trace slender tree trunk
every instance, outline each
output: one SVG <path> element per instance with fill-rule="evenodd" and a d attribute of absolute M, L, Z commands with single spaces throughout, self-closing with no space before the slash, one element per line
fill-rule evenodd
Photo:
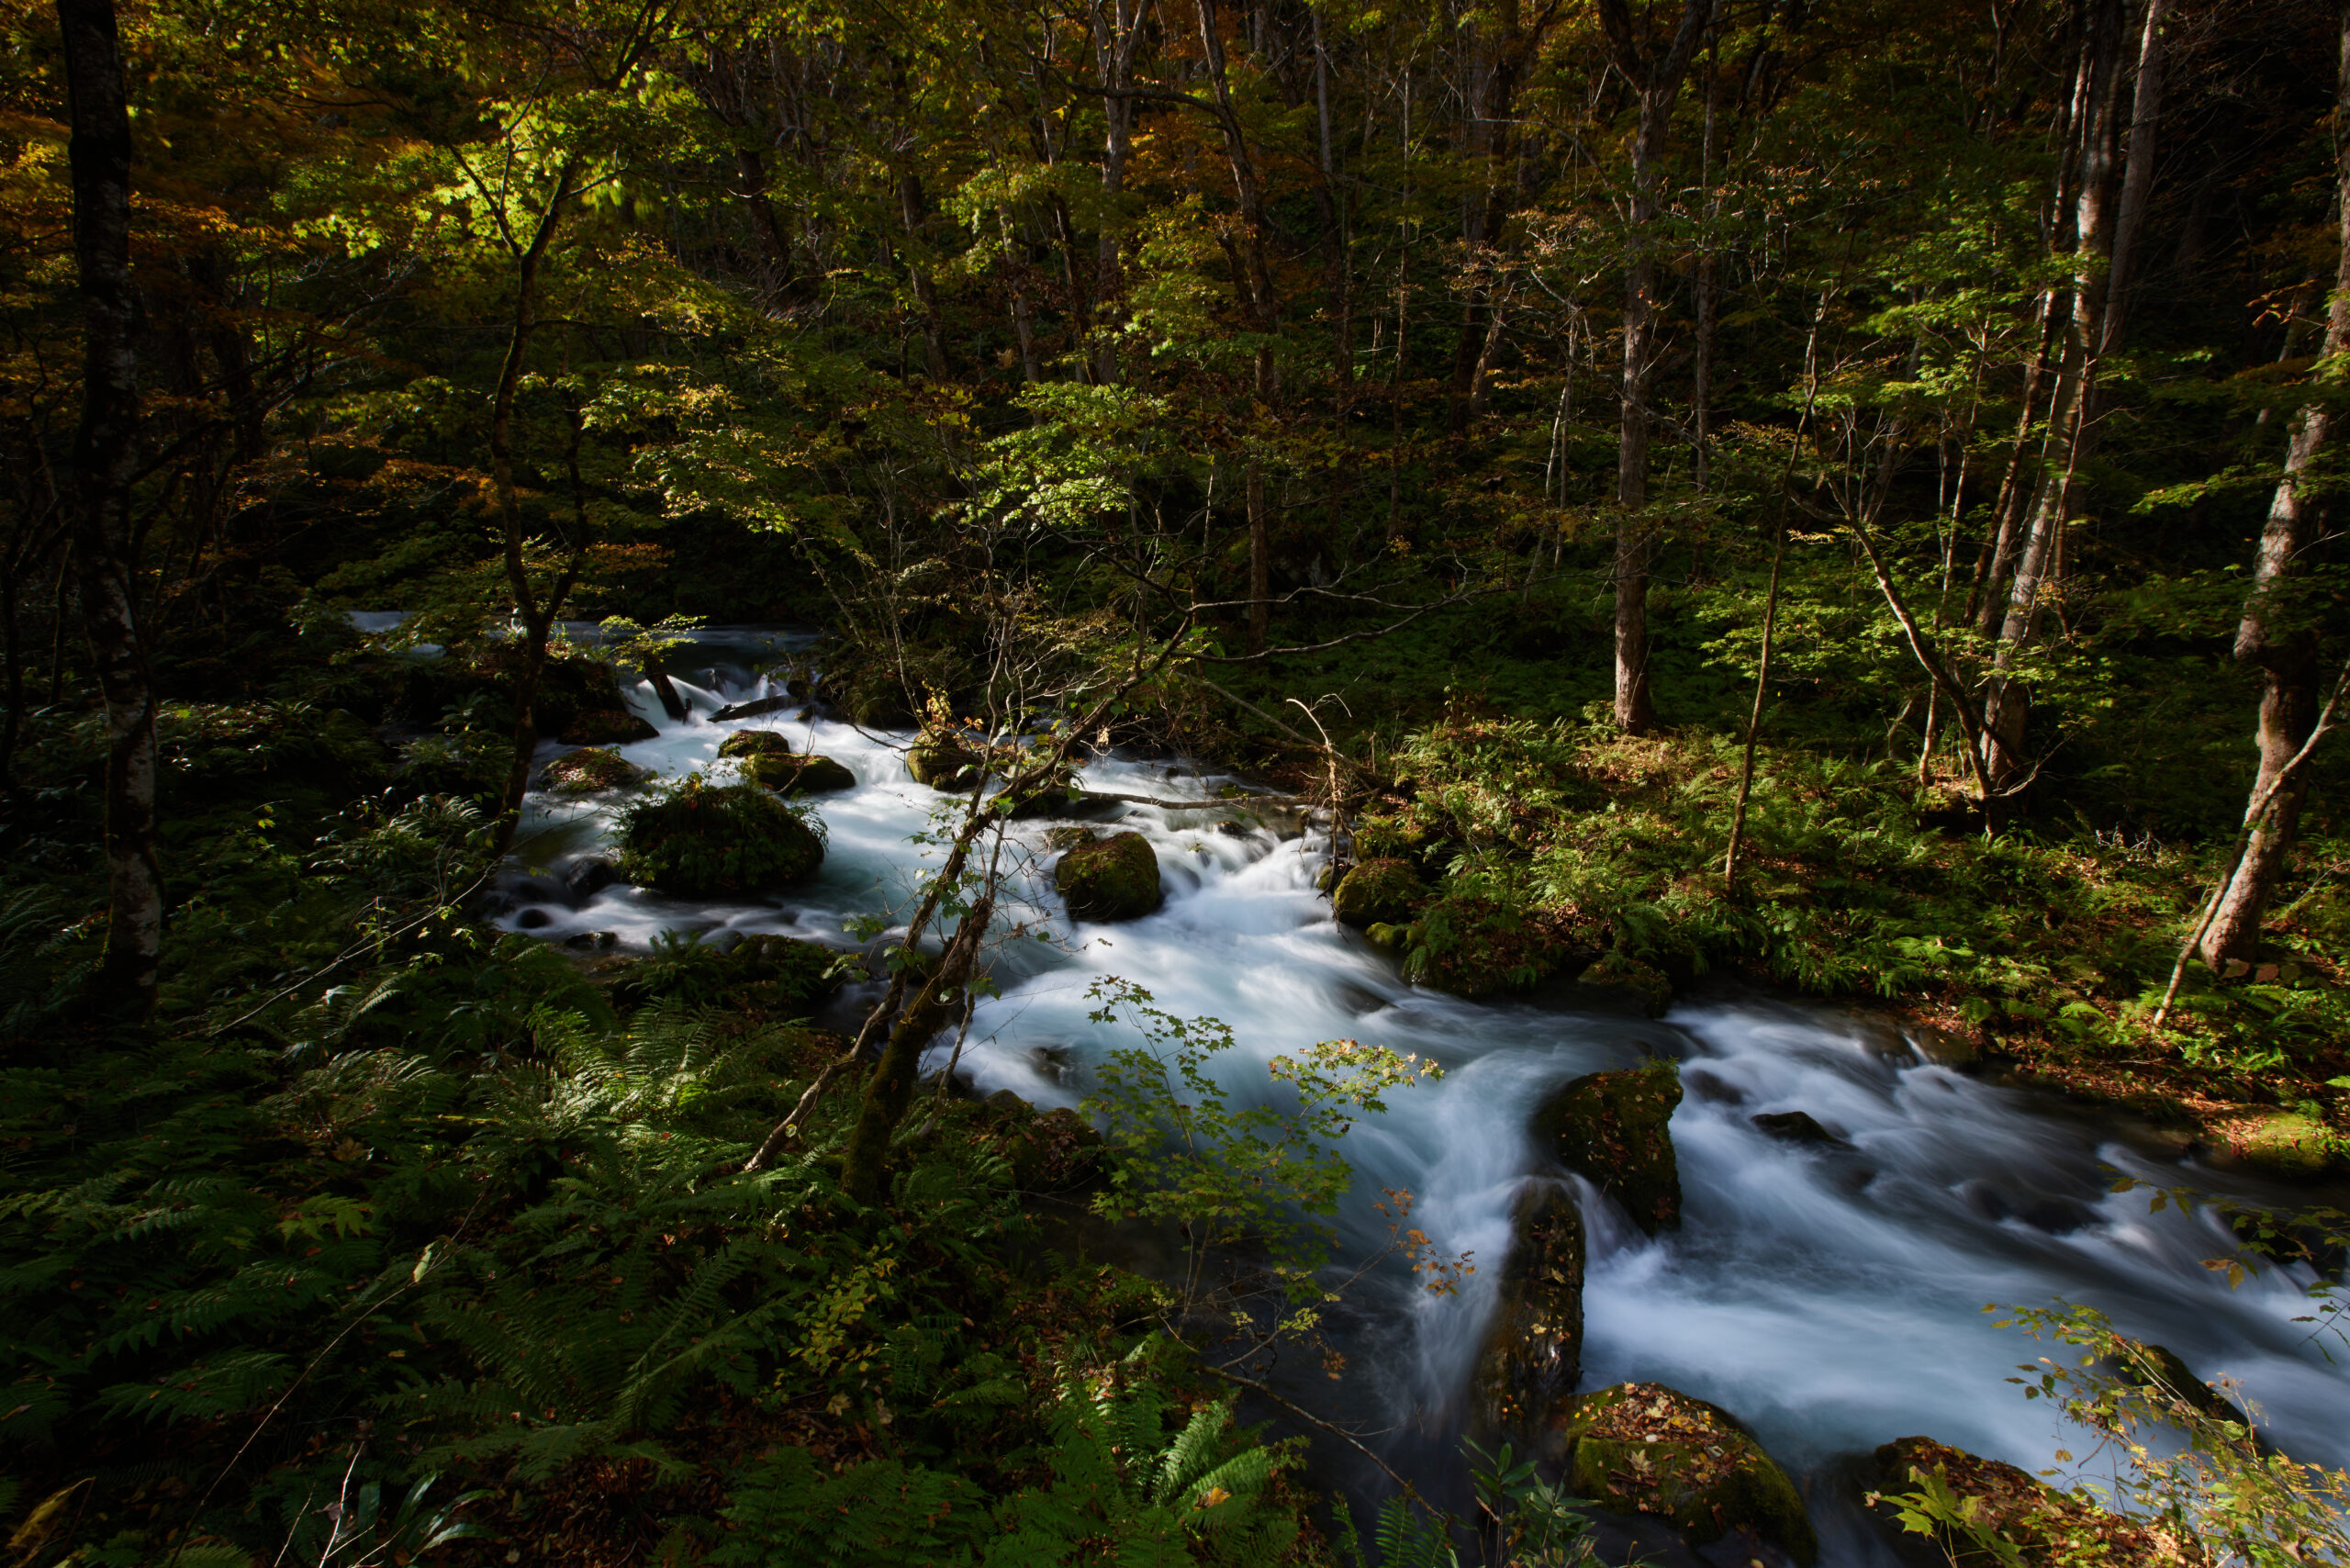
<path fill-rule="evenodd" d="M 999 208 L 1001 245 L 1010 292 L 1016 342 L 1024 382 L 1034 384 L 1041 379 L 1035 350 L 1032 308 L 1024 283 L 1026 259 L 1021 254 L 1008 211 Z"/>
<path fill-rule="evenodd" d="M 771 302 L 793 293 L 797 278 L 791 247 L 771 200 L 769 179 L 762 154 L 749 148 L 737 148 L 736 156 L 738 174 L 744 186 L 742 197 L 765 263 L 762 296 Z"/>
<path fill-rule="evenodd" d="M 163 888 L 157 851 L 154 695 L 140 624 L 130 495 L 141 413 L 135 341 L 138 308 L 130 271 L 130 179 L 133 151 L 115 9 L 110 0 L 59 0 L 57 7 L 69 90 L 74 243 L 84 336 L 84 405 L 73 445 L 74 549 L 82 615 L 105 704 L 106 731 L 104 842 L 108 875 L 107 935 L 97 991 L 109 1006 L 143 1017 L 154 1007 L 163 916 Z"/>
<path fill-rule="evenodd" d="M 538 216 L 530 241 L 517 252 L 515 305 L 509 342 L 493 398 L 489 432 L 493 485 L 500 516 L 505 570 L 517 617 L 520 663 L 515 677 L 513 751 L 502 796 L 498 848 L 503 853 L 517 828 L 538 739 L 534 709 L 550 633 L 568 584 L 567 572 L 542 603 L 531 583 L 525 554 L 526 528 L 514 479 L 513 442 L 516 405 L 535 324 L 536 286 L 540 265 L 561 223 L 578 174 L 578 160 L 573 157 L 562 164 L 547 203 Z"/>
<path fill-rule="evenodd" d="M 1651 231 L 1659 211 L 1657 187 L 1673 104 L 1697 43 L 1714 10 L 1714 0 L 1685 0 L 1680 24 L 1670 48 L 1654 55 L 1641 47 L 1624 0 L 1601 0 L 1600 14 L 1614 61 L 1638 89 L 1639 120 L 1633 149 L 1625 294 L 1615 573 L 1615 721 L 1628 734 L 1645 734 L 1655 726 L 1648 677 L 1647 600 L 1654 533 L 1645 516 L 1651 430 L 1649 393 L 1655 328 L 1655 266 Z"/>
<path fill-rule="evenodd" d="M 1261 653 L 1266 645 L 1270 621 L 1270 532 L 1262 464 L 1253 454 L 1248 460 L 1246 471 L 1246 505 L 1249 543 L 1249 567 L 1248 628 L 1248 652 Z"/>
<path fill-rule="evenodd" d="M 870 1204 L 881 1198 L 891 1136 L 904 1116 L 915 1092 L 922 1050 L 951 1014 L 958 991 L 968 983 L 992 915 L 992 897 L 982 897 L 963 918 L 935 968 L 896 1022 L 866 1088 L 842 1162 L 842 1192 L 856 1202 Z"/>
<path fill-rule="evenodd" d="M 2141 234 L 2151 195 L 2166 66 L 2166 47 L 2163 33 L 2171 0 L 2148 0 L 2140 40 L 2132 106 L 2132 116 L 2109 265 L 2105 281 L 2106 302 L 2100 346 L 2109 351 L 2119 342 L 2126 324 Z"/>
<path fill-rule="evenodd" d="M 2264 681 L 2257 729 L 2260 761 L 2252 797 L 2274 793 L 2266 812 L 2254 819 L 2242 857 L 2229 879 L 2200 943 L 2201 956 L 2215 969 L 2251 959 L 2256 947 L 2263 911 L 2287 869 L 2308 787 L 2308 774 L 2298 769 L 2279 785 L 2279 777 L 2311 735 L 2320 707 L 2317 617 L 2292 603 L 2286 584 L 2309 567 L 2311 549 L 2325 533 L 2320 498 L 2311 493 L 2311 469 L 2333 435 L 2335 422 L 2323 402 L 2312 402 L 2300 410 L 2260 543 L 2254 581 L 2235 640 L 2235 658 L 2261 668 Z M 2341 8 L 2338 92 L 2333 125 L 2337 166 L 2338 261 L 2322 352 L 2329 358 L 2350 353 L 2350 0 Z"/>

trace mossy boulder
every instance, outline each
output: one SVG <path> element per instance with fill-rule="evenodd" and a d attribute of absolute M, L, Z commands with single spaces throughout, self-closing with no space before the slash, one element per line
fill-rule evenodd
<path fill-rule="evenodd" d="M 1062 824 L 1047 829 L 1044 841 L 1050 849 L 1065 851 L 1093 841 L 1101 835 L 1092 828 L 1080 824 Z"/>
<path fill-rule="evenodd" d="M 1073 920 L 1100 922 L 1133 919 L 1156 912 L 1164 900 L 1158 861 L 1147 837 L 1129 831 L 1072 847 L 1064 854 L 1056 869 L 1055 880 Z"/>
<path fill-rule="evenodd" d="M 1585 1177 L 1615 1198 L 1649 1236 L 1680 1226 L 1682 1197 L 1669 1122 L 1684 1092 L 1675 1069 L 1668 1062 L 1643 1068 L 1596 1073 L 1575 1079 L 1537 1109 L 1532 1131 L 1563 1166 Z"/>
<path fill-rule="evenodd" d="M 543 787 L 556 793 L 574 794 L 638 788 L 650 778 L 649 772 L 612 751 L 598 747 L 582 747 L 550 760 L 543 773 Z"/>
<path fill-rule="evenodd" d="M 1102 1176 L 1101 1133 L 1067 1106 L 1039 1112 L 1010 1090 L 999 1090 L 979 1103 L 986 1127 L 973 1141 L 1004 1156 L 1016 1187 L 1027 1192 L 1060 1192 L 1099 1184 Z"/>
<path fill-rule="evenodd" d="M 1874 1450 L 1863 1480 L 1877 1499 L 1870 1508 L 1886 1527 L 1896 1554 L 1914 1568 L 1998 1568 L 2002 1559 L 1964 1534 L 1913 1531 L 1902 1523 L 1899 1495 L 1919 1493 L 1930 1476 L 1950 1490 L 1988 1532 L 2017 1548 L 2025 1568 L 2058 1568 L 2083 1562 L 2110 1563 L 2115 1568 L 2155 1568 L 2186 1561 L 2177 1542 L 2162 1533 L 2064 1495 L 2019 1467 L 1977 1456 L 1923 1436 L 1898 1439 Z"/>
<path fill-rule="evenodd" d="M 560 744 L 585 746 L 610 746 L 656 738 L 660 733 L 656 727 L 616 701 L 609 704 L 580 709 L 556 729 Z"/>
<path fill-rule="evenodd" d="M 2262 1112 L 2230 1129 L 2229 1149 L 2235 1162 L 2249 1170 L 2290 1180 L 2311 1180 L 2325 1174 L 2333 1163 L 2338 1141 L 2325 1124 L 2300 1111 L 2279 1109 Z"/>
<path fill-rule="evenodd" d="M 1337 883 L 1333 895 L 1334 915 L 1342 924 L 1362 929 L 1379 924 L 1399 924 L 1408 921 L 1427 894 L 1412 866 L 1399 858 L 1363 860 L 1348 869 Z"/>
<path fill-rule="evenodd" d="M 805 939 L 765 933 L 746 935 L 727 954 L 733 984 L 749 992 L 748 1000 L 778 1009 L 804 1011 L 824 1001 L 839 990 L 844 979 L 834 971 L 843 956 L 842 951 Z"/>
<path fill-rule="evenodd" d="M 854 789 L 857 782 L 852 771 L 840 762 L 822 755 L 759 754 L 744 758 L 742 767 L 744 777 L 762 787 L 787 796 L 835 792 Z"/>
<path fill-rule="evenodd" d="M 744 729 L 729 735 L 721 745 L 717 755 L 723 758 L 742 758 L 789 756 L 791 752 L 788 738 L 778 731 L 762 729 Z"/>
<path fill-rule="evenodd" d="M 979 781 L 982 761 L 977 749 L 954 735 L 929 731 L 918 738 L 907 753 L 907 765 L 915 781 L 944 792 L 957 793 L 975 789 Z"/>
<path fill-rule="evenodd" d="M 1543 1445 L 1547 1422 L 1580 1382 L 1586 1245 L 1580 1212 L 1572 1193 L 1560 1183 L 1543 1181 L 1523 1187 L 1512 1205 L 1512 1244 L 1501 1269 L 1499 1300 L 1472 1379 L 1474 1419 L 1489 1439 L 1509 1442 L 1522 1453 L 1536 1453 Z"/>
<path fill-rule="evenodd" d="M 673 790 L 642 799 L 627 810 L 621 823 L 619 868 L 628 880 L 681 897 L 737 896 L 788 885 L 812 875 L 823 860 L 824 843 L 819 830 L 774 794 L 755 784 L 712 785 L 695 777 Z"/>
<path fill-rule="evenodd" d="M 1538 912 L 1500 902 L 1466 896 L 1446 896 L 1430 904 L 1413 925 L 1402 969 L 1408 980 L 1472 999 L 1529 987 L 1550 975 L 1563 958 L 1567 947 L 1552 923 Z"/>
<path fill-rule="evenodd" d="M 1566 1403 L 1554 1422 L 1554 1443 L 1564 1446 L 1563 1480 L 1567 1491 L 1612 1512 L 1647 1515 L 1666 1520 L 1693 1546 L 1703 1547 L 1741 1529 L 1779 1548 L 1807 1568 L 1818 1556 L 1818 1542 L 1800 1494 L 1785 1472 L 1726 1410 L 1657 1383 L 1626 1383 L 1583 1394 Z"/>
<path fill-rule="evenodd" d="M 1652 1018 L 1662 1016 L 1669 1008 L 1673 995 L 1672 981 L 1656 968 L 1619 953 L 1608 953 L 1586 967 L 1576 979 L 1575 989 L 1582 999 L 1604 1007 L 1628 1009 Z"/>
<path fill-rule="evenodd" d="M 1390 924 L 1373 924 L 1366 929 L 1364 935 L 1374 946 L 1389 951 L 1402 951 L 1408 948 L 1413 935 L 1409 927 Z"/>

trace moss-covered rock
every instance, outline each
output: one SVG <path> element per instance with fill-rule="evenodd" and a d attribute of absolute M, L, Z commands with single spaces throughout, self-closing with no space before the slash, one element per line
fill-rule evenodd
<path fill-rule="evenodd" d="M 650 773 L 610 750 L 595 747 L 583 747 L 556 757 L 547 764 L 543 775 L 543 787 L 557 793 L 575 794 L 641 787 L 650 777 Z"/>
<path fill-rule="evenodd" d="M 1160 868 L 1149 842 L 1140 833 L 1125 832 L 1073 847 L 1065 853 L 1056 869 L 1055 885 L 1064 897 L 1071 918 L 1081 921 L 1114 921 L 1136 918 L 1158 910 L 1163 901 Z"/>
<path fill-rule="evenodd" d="M 642 799 L 625 812 L 621 825 L 619 868 L 628 880 L 683 897 L 733 896 L 787 885 L 813 874 L 822 860 L 825 843 L 817 829 L 774 794 L 754 784 L 712 785 L 694 777 L 671 790 Z"/>
<path fill-rule="evenodd" d="M 558 730 L 556 737 L 561 744 L 586 746 L 610 746 L 656 738 L 660 733 L 657 728 L 618 702 L 578 710 Z"/>
<path fill-rule="evenodd" d="M 915 781 L 945 792 L 957 793 L 975 789 L 978 783 L 982 767 L 979 751 L 955 735 L 929 731 L 919 737 L 907 753 L 907 765 Z"/>
<path fill-rule="evenodd" d="M 1566 946 L 1550 922 L 1538 912 L 1490 900 L 1463 896 L 1445 896 L 1431 903 L 1413 925 L 1403 968 L 1406 980 L 1472 999 L 1533 986 L 1553 971 L 1565 955 Z"/>
<path fill-rule="evenodd" d="M 837 991 L 844 980 L 834 970 L 843 952 L 806 939 L 763 933 L 744 936 L 727 955 L 734 984 L 750 991 L 749 1000 L 780 1010 L 801 1011 L 812 1008 Z"/>
<path fill-rule="evenodd" d="M 1611 1194 L 1649 1235 L 1680 1226 L 1681 1192 L 1669 1122 L 1682 1097 L 1682 1087 L 1673 1064 L 1660 1062 L 1645 1068 L 1590 1074 L 1573 1081 L 1545 1102 L 1536 1112 L 1532 1129 L 1561 1162 Z"/>
<path fill-rule="evenodd" d="M 2238 1164 L 2263 1173 L 2290 1179 L 2308 1180 L 2323 1175 L 2334 1162 L 2337 1141 L 2326 1125 L 2300 1111 L 2279 1109 L 2262 1112 L 2231 1128 L 2229 1141 L 2231 1154 Z"/>
<path fill-rule="evenodd" d="M 788 739 L 781 732 L 764 729 L 744 729 L 732 734 L 722 743 L 717 755 L 724 758 L 742 758 L 789 756 L 792 753 Z"/>
<path fill-rule="evenodd" d="M 1408 927 L 1391 924 L 1373 924 L 1366 929 L 1364 935 L 1373 945 L 1389 951 L 1403 951 L 1408 947 L 1413 934 Z"/>
<path fill-rule="evenodd" d="M 1476 1423 L 1491 1439 L 1509 1442 L 1524 1454 L 1541 1449 L 1550 1416 L 1572 1395 L 1580 1378 L 1586 1246 L 1580 1213 L 1571 1191 L 1547 1180 L 1522 1188 L 1512 1206 L 1512 1241 L 1499 1277 L 1499 1301 L 1472 1379 Z"/>
<path fill-rule="evenodd" d="M 1557 1417 L 1554 1439 L 1567 1450 L 1563 1467 L 1566 1490 L 1613 1512 L 1647 1514 L 1668 1521 L 1694 1546 L 1704 1546 L 1741 1529 L 1780 1548 L 1801 1565 L 1816 1562 L 1819 1544 L 1800 1495 L 1789 1476 L 1726 1410 L 1660 1384 L 1627 1383 L 1569 1400 Z"/>
<path fill-rule="evenodd" d="M 1608 953 L 1586 967 L 1576 979 L 1575 989 L 1582 999 L 1601 1006 L 1627 1008 L 1651 1017 L 1661 1017 L 1670 1006 L 1673 990 L 1670 980 L 1656 968 L 1619 953 Z"/>
<path fill-rule="evenodd" d="M 787 796 L 835 792 L 856 788 L 856 776 L 844 765 L 823 755 L 761 754 L 743 759 L 743 776 L 762 787 Z"/>
<path fill-rule="evenodd" d="M 1399 924 L 1408 921 L 1427 894 L 1411 865 L 1400 859 L 1383 858 L 1359 862 L 1339 879 L 1332 896 L 1334 913 L 1339 923 L 1363 929 L 1376 924 Z"/>
<path fill-rule="evenodd" d="M 1058 851 L 1065 851 L 1093 841 L 1101 835 L 1092 828 L 1080 824 L 1062 824 L 1048 829 L 1045 835 L 1045 842 L 1049 848 Z"/>
<path fill-rule="evenodd" d="M 1998 1568 L 2003 1558 L 1967 1535 L 1917 1532 L 1902 1525 L 1899 1495 L 1919 1493 L 1930 1476 L 1957 1496 L 1988 1532 L 2015 1547 L 2027 1568 L 2062 1568 L 2084 1562 L 2109 1563 L 2115 1568 L 2158 1568 L 2193 1560 L 2167 1535 L 2067 1497 L 2016 1466 L 1986 1459 L 1922 1436 L 1900 1439 L 1874 1450 L 1863 1480 L 1879 1499 L 1872 1506 L 1898 1557 L 1915 1568 Z"/>

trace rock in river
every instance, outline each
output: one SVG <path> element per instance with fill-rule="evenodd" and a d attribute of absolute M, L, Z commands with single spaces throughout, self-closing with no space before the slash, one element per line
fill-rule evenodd
<path fill-rule="evenodd" d="M 845 766 L 828 756 L 817 754 L 796 756 L 786 753 L 767 753 L 744 758 L 743 775 L 753 782 L 786 796 L 842 791 L 856 788 L 856 778 Z"/>
<path fill-rule="evenodd" d="M 576 794 L 639 787 L 650 777 L 647 771 L 610 750 L 588 745 L 557 756 L 546 765 L 543 777 L 543 787 L 556 793 Z"/>
<path fill-rule="evenodd" d="M 1565 1449 L 1564 1479 L 1567 1491 L 1612 1512 L 1651 1515 L 1669 1521 L 1692 1545 L 1701 1547 L 1742 1530 L 1785 1551 L 1799 1564 L 1817 1561 L 1819 1544 L 1799 1493 L 1786 1473 L 1727 1411 L 1658 1383 L 1625 1383 L 1569 1400 L 1553 1424 Z"/>
<path fill-rule="evenodd" d="M 718 756 L 723 758 L 742 758 L 791 755 L 788 738 L 778 731 L 761 729 L 745 729 L 729 735 L 719 747 Z"/>
<path fill-rule="evenodd" d="M 1334 915 L 1340 923 L 1360 929 L 1381 924 L 1401 924 L 1408 920 L 1426 895 L 1418 878 L 1407 862 L 1398 859 L 1370 859 L 1353 866 L 1338 881 L 1333 894 Z"/>
<path fill-rule="evenodd" d="M 1472 1381 L 1476 1423 L 1493 1439 L 1511 1443 L 1523 1455 L 1540 1451 L 1549 1417 L 1572 1394 L 1580 1375 L 1586 1243 L 1574 1193 L 1560 1182 L 1544 1180 L 1523 1186 L 1513 1204 L 1511 1246 L 1498 1280 L 1500 1298 Z"/>
<path fill-rule="evenodd" d="M 2163 1533 L 2065 1496 L 2024 1471 L 1920 1436 L 1901 1439 L 1874 1450 L 1865 1480 L 1878 1498 L 1872 1510 L 1886 1526 L 1897 1555 L 1914 1568 L 2000 1568 L 2002 1559 L 1966 1537 L 1910 1530 L 1902 1524 L 1897 1495 L 1919 1493 L 1930 1477 L 1956 1496 L 1982 1528 L 2017 1550 L 2024 1568 L 2060 1568 L 2087 1562 L 2109 1564 L 2113 1568 L 2149 1568 L 2191 1561 Z"/>
<path fill-rule="evenodd" d="M 960 792 L 974 788 L 979 779 L 979 758 L 976 751 L 953 735 L 929 731 L 917 739 L 907 753 L 908 768 L 916 781 L 945 792 Z"/>
<path fill-rule="evenodd" d="M 1157 911 L 1163 900 L 1160 869 L 1148 840 L 1138 833 L 1127 832 L 1077 846 L 1064 853 L 1056 869 L 1055 881 L 1074 921 L 1112 921 L 1133 919 Z"/>
<path fill-rule="evenodd" d="M 798 881 L 814 873 L 824 857 L 824 842 L 819 833 L 776 795 L 754 784 L 715 785 L 691 779 L 675 790 L 638 801 L 621 821 L 620 868 L 627 879 L 680 897 L 699 898 L 743 895 Z"/>
<path fill-rule="evenodd" d="M 1644 1068 L 1592 1074 L 1574 1080 L 1549 1099 L 1536 1113 L 1533 1126 L 1537 1138 L 1548 1144 L 1560 1162 L 1610 1193 L 1648 1235 L 1680 1226 L 1681 1193 L 1668 1123 L 1683 1094 L 1674 1065 L 1662 1061 Z"/>

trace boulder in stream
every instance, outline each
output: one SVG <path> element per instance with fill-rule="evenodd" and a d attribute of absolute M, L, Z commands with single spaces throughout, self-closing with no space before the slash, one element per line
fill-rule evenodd
<path fill-rule="evenodd" d="M 1164 898 L 1159 865 L 1148 840 L 1137 832 L 1125 832 L 1074 846 L 1065 853 L 1056 868 L 1055 884 L 1063 895 L 1073 921 L 1115 921 L 1137 918 L 1157 911 Z"/>
<path fill-rule="evenodd" d="M 2249 1435 L 2255 1429 L 2244 1410 L 2204 1381 L 2175 1352 L 2159 1344 L 2140 1342 L 2129 1344 L 2121 1355 L 2108 1360 L 2104 1369 L 2147 1391 L 2159 1403 L 2175 1401 L 2210 1420 L 2242 1426 Z"/>
<path fill-rule="evenodd" d="M 835 792 L 856 788 L 856 778 L 849 768 L 831 757 L 817 754 L 798 755 L 767 753 L 744 758 L 743 776 L 760 786 L 786 796 Z"/>
<path fill-rule="evenodd" d="M 1683 1095 L 1674 1064 L 1660 1062 L 1642 1068 L 1590 1074 L 1573 1081 L 1552 1095 L 1536 1112 L 1532 1130 L 1566 1168 L 1584 1176 L 1615 1198 L 1649 1236 L 1680 1225 L 1681 1193 L 1669 1122 Z"/>
<path fill-rule="evenodd" d="M 2191 1560 L 2176 1540 L 2065 1495 L 2017 1466 L 1988 1460 L 1919 1435 L 1897 1439 L 1874 1450 L 1866 1471 L 1871 1511 L 1888 1529 L 1889 1545 L 1910 1568 L 1999 1568 L 2001 1558 L 1964 1535 L 1913 1529 L 1903 1523 L 1900 1497 L 1920 1493 L 1929 1476 L 1949 1490 L 1987 1532 L 2017 1549 L 2026 1568 L 2059 1568 L 2081 1562 L 2104 1562 L 2118 1568 L 2154 1568 Z"/>
<path fill-rule="evenodd" d="M 1806 1568 L 1817 1561 L 1819 1545 L 1802 1498 L 1790 1477 L 1727 1410 L 1657 1383 L 1627 1383 L 1595 1391 L 1567 1401 L 1554 1419 L 1554 1443 L 1564 1447 L 1563 1474 L 1567 1491 L 1614 1513 L 1651 1515 L 1669 1521 L 1693 1546 L 1704 1546 L 1741 1530 L 1779 1548 Z"/>
<path fill-rule="evenodd" d="M 747 758 L 791 755 L 791 750 L 787 737 L 780 732 L 764 729 L 745 729 L 732 734 L 721 744 L 717 755 L 722 758 Z"/>
<path fill-rule="evenodd" d="M 1850 1148 L 1846 1140 L 1830 1132 L 1806 1112 L 1795 1111 L 1758 1114 L 1750 1118 L 1752 1124 L 1766 1136 L 1784 1142 L 1830 1148 Z"/>
<path fill-rule="evenodd" d="M 1341 924 L 1362 929 L 1378 924 L 1399 924 L 1408 921 L 1427 895 L 1424 887 L 1408 862 L 1393 858 L 1367 859 L 1350 868 L 1337 882 L 1332 895 L 1334 914 Z"/>
<path fill-rule="evenodd" d="M 944 792 L 959 793 L 977 787 L 981 764 L 978 752 L 955 735 L 928 731 L 919 737 L 907 753 L 907 765 L 915 781 Z"/>
<path fill-rule="evenodd" d="M 1650 1017 L 1661 1017 L 1669 1008 L 1673 995 L 1672 980 L 1654 967 L 1619 953 L 1607 953 L 1583 969 L 1573 985 L 1579 1001 L 1603 1008 L 1629 1010 Z"/>
<path fill-rule="evenodd" d="M 1510 1249 L 1500 1271 L 1499 1299 L 1472 1380 L 1475 1422 L 1490 1439 L 1509 1442 L 1521 1453 L 1538 1454 L 1544 1446 L 1547 1422 L 1580 1382 L 1586 1245 L 1580 1211 L 1572 1190 L 1548 1180 L 1527 1183 L 1512 1204 Z"/>
<path fill-rule="evenodd" d="M 824 856 L 824 841 L 815 827 L 775 795 L 755 784 L 714 785 L 691 778 L 675 790 L 642 799 L 627 809 L 621 824 L 619 868 L 628 880 L 677 896 L 692 898 L 739 896 L 787 885 L 814 874 Z"/>
<path fill-rule="evenodd" d="M 586 746 L 609 746 L 657 738 L 660 733 L 656 727 L 616 701 L 610 705 L 581 709 L 557 728 L 556 737 L 561 744 Z"/>
<path fill-rule="evenodd" d="M 1567 950 L 1554 924 L 1539 913 L 1511 903 L 1466 896 L 1444 896 L 1433 901 L 1412 925 L 1402 968 L 1404 979 L 1472 1000 L 1536 984 L 1555 970 Z"/>
<path fill-rule="evenodd" d="M 608 749 L 588 745 L 551 759 L 542 774 L 543 787 L 555 793 L 575 794 L 638 788 L 651 777 L 648 771 Z"/>

